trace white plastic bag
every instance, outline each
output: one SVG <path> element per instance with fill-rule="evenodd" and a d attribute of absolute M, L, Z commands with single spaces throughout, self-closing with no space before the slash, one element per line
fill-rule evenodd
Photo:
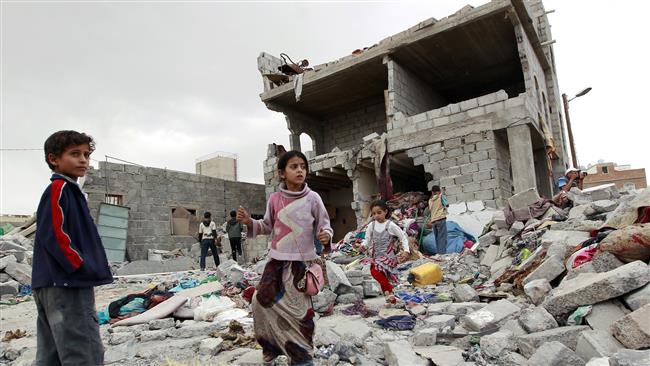
<path fill-rule="evenodd" d="M 226 311 L 235 307 L 235 303 L 227 297 L 223 296 L 217 296 L 213 295 L 206 299 L 204 297 L 201 303 L 198 307 L 194 309 L 194 321 L 211 321 L 220 313 Z"/>
<path fill-rule="evenodd" d="M 213 324 L 218 324 L 219 327 L 226 327 L 232 320 L 236 320 L 243 324 L 247 323 L 246 319 L 248 319 L 248 311 L 241 309 L 237 308 L 233 308 L 222 312 L 217 315 L 213 320 Z M 252 317 L 250 320 L 252 321 Z"/>

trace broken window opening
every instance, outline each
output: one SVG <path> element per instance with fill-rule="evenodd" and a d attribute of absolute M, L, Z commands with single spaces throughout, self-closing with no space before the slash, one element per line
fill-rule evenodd
<path fill-rule="evenodd" d="M 307 133 L 303 133 L 299 135 L 300 140 L 301 150 L 304 154 L 310 151 L 315 152 L 316 150 L 315 143 L 311 136 Z"/>
<path fill-rule="evenodd" d="M 603 174 L 607 174 L 609 173 L 608 171 L 608 167 L 604 166 L 603 168 L 602 166 L 602 172 Z"/>
<path fill-rule="evenodd" d="M 106 194 L 105 197 L 105 203 L 119 206 L 123 206 L 123 197 L 122 195 L 112 194 Z"/>
<path fill-rule="evenodd" d="M 197 210 L 192 208 L 187 208 L 180 206 L 171 208 L 171 235 L 180 236 L 195 235 L 198 231 L 198 227 L 201 219 L 196 216 Z"/>

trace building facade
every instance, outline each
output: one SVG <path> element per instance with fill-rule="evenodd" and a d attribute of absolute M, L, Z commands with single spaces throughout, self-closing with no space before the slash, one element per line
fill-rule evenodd
<path fill-rule="evenodd" d="M 604 184 L 614 183 L 617 189 L 624 191 L 630 191 L 647 187 L 646 173 L 644 168 L 638 169 L 632 169 L 628 166 L 619 166 L 613 163 L 609 162 L 607 163 L 599 163 L 592 166 L 587 170 L 588 174 L 584 181 L 584 188 L 592 187 Z"/>

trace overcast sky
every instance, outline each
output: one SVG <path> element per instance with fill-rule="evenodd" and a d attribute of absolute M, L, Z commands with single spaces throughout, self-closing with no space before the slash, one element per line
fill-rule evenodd
<path fill-rule="evenodd" d="M 61 128 L 84 131 L 95 137 L 98 147 L 92 158 L 103 161 L 105 154 L 144 165 L 193 172 L 196 158 L 219 150 L 238 154 L 241 181 L 263 183 L 262 163 L 269 143 L 289 144 L 284 116 L 267 110 L 259 98 L 263 86 L 255 61 L 261 50 L 276 55 L 285 51 L 295 60 L 305 58 L 315 65 L 348 55 L 352 50 L 373 44 L 430 17 L 443 18 L 467 4 L 478 6 L 486 1 L 358 2 L 267 3 L 181 2 L 52 2 L 1 1 L 1 141 L 0 214 L 33 214 L 50 174 L 40 151 L 6 151 L 10 149 L 42 148 L 45 138 Z M 550 16 L 561 91 L 571 95 L 590 85 L 594 91 L 571 102 L 571 115 L 580 163 L 585 165 L 601 159 L 650 169 L 648 121 L 648 52 L 647 27 L 648 1 L 565 1 L 545 1 L 546 8 L 557 10 Z"/>

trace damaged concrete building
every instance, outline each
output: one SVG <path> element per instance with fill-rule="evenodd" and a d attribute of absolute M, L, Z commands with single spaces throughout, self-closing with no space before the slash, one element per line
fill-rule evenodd
<path fill-rule="evenodd" d="M 476 8 L 468 6 L 441 20 L 428 19 L 411 28 L 343 58 L 307 69 L 295 76 L 277 75 L 284 61 L 264 52 L 257 58 L 265 89 L 260 98 L 268 108 L 285 114 L 290 136 L 290 149 L 311 150 L 309 185 L 320 193 L 331 214 L 334 230 L 341 235 L 356 227 L 367 216 L 369 200 L 380 191 L 377 181 L 382 159 L 386 160 L 394 191 L 427 191 L 433 184 L 443 186 L 451 203 L 480 200 L 490 207 L 502 206 L 512 194 L 533 187 L 548 198 L 553 192 L 553 179 L 563 173 L 569 162 L 564 138 L 560 94 L 557 80 L 550 27 L 542 1 L 496 0 Z M 276 189 L 276 150 L 271 144 L 264 168 L 267 195 Z M 300 147 L 300 136 L 303 132 L 313 140 L 313 147 Z"/>

